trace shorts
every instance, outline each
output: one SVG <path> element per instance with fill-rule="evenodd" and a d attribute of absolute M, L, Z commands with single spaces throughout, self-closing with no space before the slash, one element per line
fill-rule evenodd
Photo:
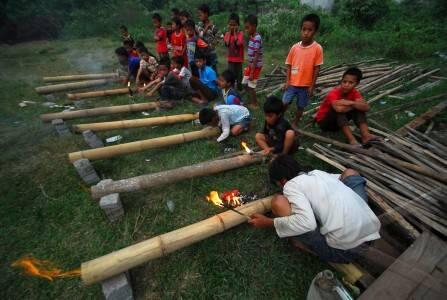
<path fill-rule="evenodd" d="M 243 129 L 244 131 L 248 131 L 250 127 L 251 120 L 252 120 L 251 116 L 246 116 L 248 117 L 245 117 L 240 121 L 234 124 L 233 126 L 238 125 L 240 125 Z"/>
<path fill-rule="evenodd" d="M 259 79 L 262 68 L 262 67 L 255 68 L 254 72 L 253 73 L 253 80 L 249 80 L 250 75 L 251 71 L 251 67 L 246 67 L 244 70 L 244 76 L 242 80 L 242 84 L 245 85 L 246 85 L 250 88 L 251 88 L 255 89 L 257 85 L 257 80 Z"/>
<path fill-rule="evenodd" d="M 292 238 L 304 244 L 308 247 L 324 261 L 336 263 L 348 263 L 352 261 L 367 249 L 368 245 L 364 243 L 352 249 L 344 250 L 330 247 L 327 243 L 326 239 L 320 232 L 319 227 L 315 230 L 301 235 L 292 237 Z M 367 196 L 365 188 L 366 184 L 366 180 L 361 176 L 356 175 L 352 176 L 348 176 L 341 181 L 356 193 L 367 203 Z"/>
<path fill-rule="evenodd" d="M 309 99 L 308 93 L 308 89 L 307 87 L 303 87 L 289 86 L 285 92 L 282 99 L 283 103 L 288 105 L 292 102 L 295 97 L 297 98 L 296 104 L 298 109 L 299 108 L 304 108 L 308 105 Z"/>

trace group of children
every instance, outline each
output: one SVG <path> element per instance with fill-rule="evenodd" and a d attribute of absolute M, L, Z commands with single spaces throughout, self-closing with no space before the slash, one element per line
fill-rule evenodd
<path fill-rule="evenodd" d="M 157 57 L 153 54 L 140 42 L 135 42 L 123 25 L 120 29 L 124 46 L 115 50 L 120 63 L 128 68 L 128 76 L 123 80 L 126 84 L 133 76 L 138 87 L 138 91 L 151 96 L 158 91 L 162 100 L 172 104 L 181 99 L 189 98 L 195 103 L 206 106 L 210 101 L 217 100 L 218 105 L 213 108 L 204 107 L 199 114 L 200 124 L 221 127 L 222 133 L 217 140 L 222 141 L 230 135 L 238 135 L 250 129 L 251 115 L 245 104 L 251 108 L 257 108 L 256 86 L 263 67 L 263 50 L 262 39 L 257 30 L 257 16 L 250 15 L 244 19 L 245 30 L 248 34 L 248 41 L 244 41 L 244 34 L 240 29 L 239 16 L 233 12 L 228 19 L 228 31 L 222 34 L 209 18 L 210 12 L 208 5 L 202 5 L 197 9 L 199 21 L 197 25 L 186 11 L 173 10 L 169 31 L 162 26 L 162 17 L 158 14 L 153 14 L 152 19 L 155 30 L 153 38 L 156 44 Z M 268 97 L 264 104 L 265 123 L 262 132 L 256 133 L 256 142 L 266 155 L 272 153 L 290 154 L 298 148 L 295 137 L 299 122 L 313 94 L 323 60 L 323 47 L 313 39 L 320 26 L 320 18 L 315 14 L 307 14 L 301 21 L 301 40 L 291 47 L 286 59 L 287 73 L 282 99 L 274 96 Z M 365 114 L 369 109 L 369 105 L 355 88 L 362 80 L 362 72 L 354 66 L 346 70 L 341 79 L 340 86 L 336 87 L 326 96 L 313 119 L 323 131 L 342 130 L 351 145 L 359 145 L 349 126 L 349 121 L 353 120 L 360 130 L 361 142 L 365 144 L 378 138 L 369 132 Z M 218 75 L 216 47 L 222 41 L 227 50 L 228 69 Z M 297 112 L 291 124 L 284 117 L 285 112 L 295 99 Z M 240 92 L 244 88 L 250 99 L 249 103 L 244 103 Z M 244 69 L 244 47 L 247 42 L 247 63 Z"/>

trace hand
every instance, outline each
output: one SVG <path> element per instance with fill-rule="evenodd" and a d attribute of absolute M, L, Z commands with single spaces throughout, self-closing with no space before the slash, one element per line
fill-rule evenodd
<path fill-rule="evenodd" d="M 252 72 L 249 76 L 249 81 L 253 81 L 254 75 Z"/>
<path fill-rule="evenodd" d="M 270 154 L 272 151 L 273 153 L 274 148 L 272 147 L 268 148 L 267 148 L 263 150 L 263 155 L 267 155 L 266 156 Z"/>
<path fill-rule="evenodd" d="M 283 91 L 286 91 L 287 90 L 289 86 L 288 83 L 285 83 L 282 88 Z"/>
<path fill-rule="evenodd" d="M 311 97 L 313 96 L 314 92 L 314 86 L 310 86 L 308 89 L 308 96 Z"/>
<path fill-rule="evenodd" d="M 274 224 L 273 219 L 267 217 L 261 214 L 253 214 L 248 222 L 250 224 L 257 228 L 265 228 L 272 227 Z"/>

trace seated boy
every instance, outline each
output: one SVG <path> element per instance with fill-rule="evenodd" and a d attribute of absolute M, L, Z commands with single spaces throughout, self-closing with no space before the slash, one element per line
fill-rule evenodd
<path fill-rule="evenodd" d="M 203 108 L 199 113 L 199 120 L 202 125 L 206 125 L 214 127 L 220 126 L 222 133 L 217 139 L 217 142 L 220 142 L 226 139 L 231 134 L 235 136 L 239 135 L 245 131 L 248 131 L 250 127 L 251 117 L 249 110 L 243 106 L 237 105 L 217 105 L 213 109 L 207 108 Z"/>
<path fill-rule="evenodd" d="M 249 223 L 258 228 L 274 227 L 278 236 L 282 238 L 289 237 L 294 245 L 300 249 L 314 254 L 324 261 L 336 263 L 349 263 L 367 250 L 369 242 L 380 238 L 380 221 L 367 204 L 367 197 L 365 189 L 366 180 L 355 171 L 347 168 L 342 174 L 331 174 L 317 170 L 305 173 L 300 165 L 290 156 L 280 154 L 271 164 L 269 168 L 269 174 L 271 181 L 283 187 L 283 194 L 274 196 L 271 203 L 272 213 L 277 217 L 273 219 L 260 214 L 253 214 Z"/>
<path fill-rule="evenodd" d="M 115 53 L 117 57 L 119 62 L 122 66 L 127 68 L 128 71 L 126 76 L 123 80 L 123 84 L 127 85 L 131 78 L 132 79 L 136 79 L 140 65 L 140 58 L 138 57 L 130 57 L 127 51 L 124 47 L 120 47 L 115 50 Z"/>
<path fill-rule="evenodd" d="M 235 104 L 236 105 L 243 105 L 241 96 L 234 88 L 236 79 L 234 74 L 231 70 L 226 70 L 220 74 L 217 80 L 217 84 L 220 89 L 223 98 L 224 104 L 229 105 Z"/>
<path fill-rule="evenodd" d="M 164 83 L 169 72 L 169 68 L 165 61 L 160 61 L 156 72 L 152 74 L 151 80 L 148 84 L 143 87 L 138 87 L 138 92 L 143 93 L 149 90 L 145 96 L 150 97 L 154 95 L 156 91 L 158 91 L 160 88 Z"/>
<path fill-rule="evenodd" d="M 197 92 L 192 96 L 192 101 L 198 104 L 206 105 L 207 103 L 216 99 L 218 94 L 217 89 L 216 81 L 217 77 L 215 71 L 210 67 L 206 65 L 206 61 L 205 56 L 202 52 L 196 50 L 195 59 L 195 64 L 198 70 L 199 75 L 199 79 L 193 77 L 190 79 L 190 83 L 193 90 Z"/>
<path fill-rule="evenodd" d="M 161 99 L 169 102 L 174 105 L 173 101 L 177 101 L 182 99 L 188 96 L 192 93 L 191 89 L 189 85 L 189 80 L 192 76 L 190 71 L 185 67 L 183 66 L 184 58 L 180 56 L 178 57 L 172 57 L 172 65 L 173 69 L 167 76 L 163 84 L 160 88 L 160 95 Z"/>
<path fill-rule="evenodd" d="M 353 135 L 348 125 L 350 119 L 352 119 L 358 127 L 360 131 L 362 143 L 364 144 L 370 141 L 377 140 L 377 136 L 370 134 L 366 119 L 366 113 L 369 109 L 369 104 L 364 100 L 362 96 L 355 88 L 360 82 L 362 78 L 362 73 L 357 67 L 351 67 L 344 72 L 340 86 L 336 87 L 330 91 L 323 101 L 315 117 L 316 122 L 323 131 L 338 131 L 340 128 L 351 145 L 359 145 L 356 139 Z"/>
<path fill-rule="evenodd" d="M 141 82 L 145 83 L 149 82 L 153 74 L 157 71 L 158 65 L 157 59 L 153 56 L 151 56 L 149 51 L 145 48 L 141 48 L 139 49 L 140 57 L 140 66 L 137 75 L 136 80 L 136 84 L 138 87 L 141 83 Z"/>
<path fill-rule="evenodd" d="M 285 154 L 290 154 L 297 150 L 297 143 L 295 140 L 295 133 L 288 121 L 284 119 L 283 115 L 284 107 L 281 99 L 273 96 L 267 98 L 264 104 L 264 110 L 265 122 L 263 132 L 256 134 L 255 138 L 258 145 L 263 151 L 264 155 L 272 153 L 276 154 L 280 153 Z"/>

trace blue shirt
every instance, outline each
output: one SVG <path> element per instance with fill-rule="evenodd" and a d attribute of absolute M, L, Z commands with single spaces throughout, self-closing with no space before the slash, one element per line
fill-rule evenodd
<path fill-rule="evenodd" d="M 140 58 L 138 57 L 130 57 L 129 55 L 128 61 L 128 65 L 129 75 L 134 76 L 132 77 L 136 78 L 140 65 Z"/>
<path fill-rule="evenodd" d="M 217 78 L 216 73 L 212 68 L 208 66 L 205 66 L 197 71 L 199 71 L 199 77 L 201 82 L 209 88 L 217 93 L 218 89 L 217 88 L 216 80 Z"/>

